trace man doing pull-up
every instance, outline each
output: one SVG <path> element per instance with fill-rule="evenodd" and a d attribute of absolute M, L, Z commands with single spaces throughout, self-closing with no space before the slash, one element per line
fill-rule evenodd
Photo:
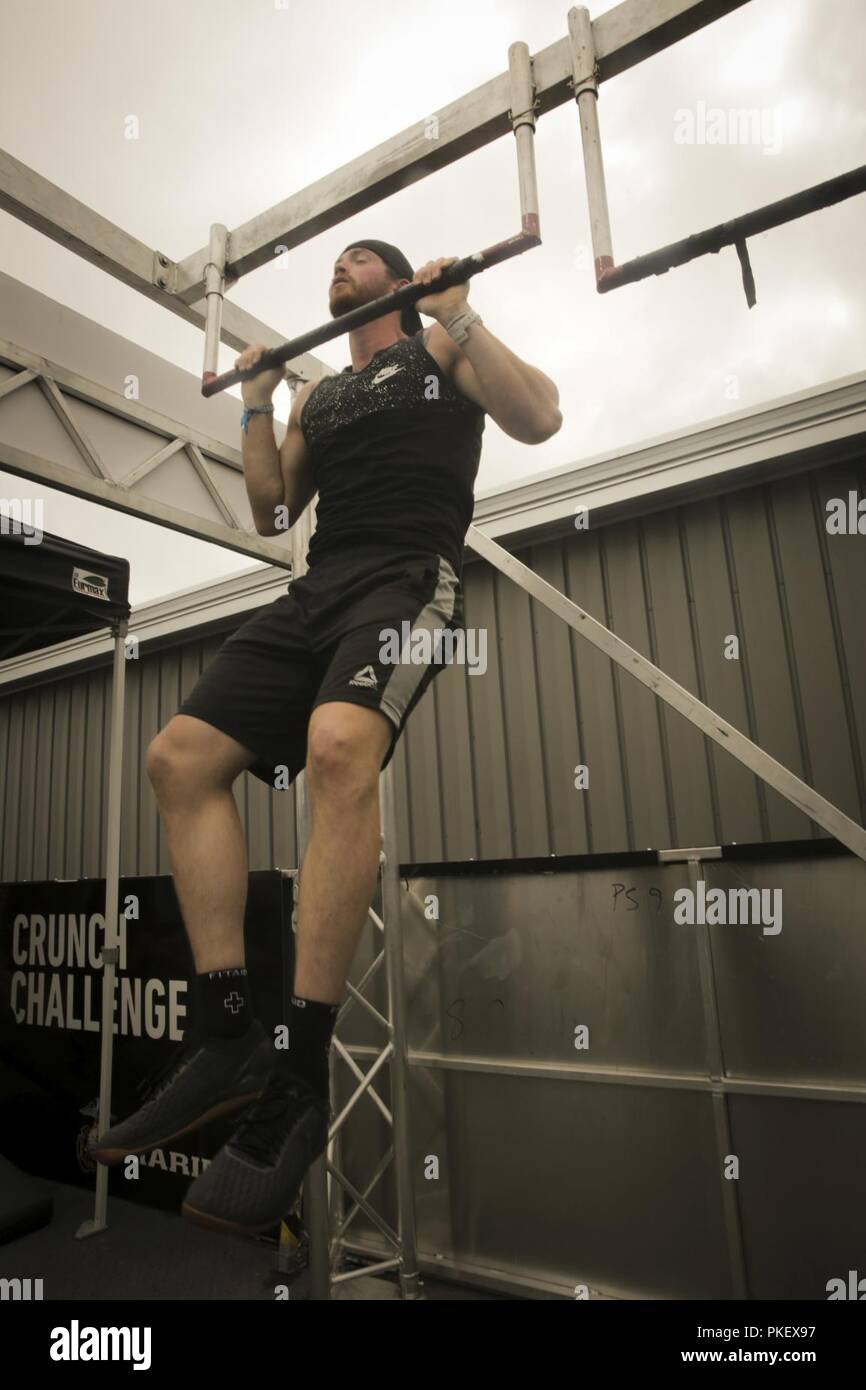
<path fill-rule="evenodd" d="M 465 283 L 418 299 L 417 308 L 437 321 L 425 330 L 414 307 L 387 314 L 349 333 L 350 367 L 298 391 L 280 448 L 274 438 L 272 396 L 286 369 L 269 370 L 243 383 L 242 449 L 245 482 L 257 531 L 271 536 L 294 524 L 318 492 L 316 523 L 307 554 L 307 572 L 230 635 L 194 688 L 148 748 L 147 769 L 158 799 L 178 898 L 195 965 L 191 1021 L 178 1057 L 142 1109 L 97 1138 L 91 1152 L 105 1164 L 166 1144 L 220 1114 L 252 1104 L 232 1137 L 188 1189 L 182 1212 L 193 1220 L 226 1231 L 261 1231 L 273 1227 L 291 1206 L 307 1168 L 328 1143 L 328 1056 L 334 1023 L 377 879 L 380 841 L 378 782 L 410 713 L 442 665 L 387 659 L 381 632 L 463 630 L 463 542 L 472 514 L 485 412 L 510 436 L 530 445 L 545 441 L 561 426 L 556 385 L 512 353 L 469 307 Z M 231 786 L 244 769 L 272 787 L 285 785 L 305 768 L 312 829 L 301 869 L 288 1049 L 279 1051 L 252 1015 L 245 964 L 243 930 L 248 874 L 247 853 Z M 333 318 L 407 283 L 432 284 L 454 257 L 429 262 L 416 272 L 399 249 L 379 240 L 352 241 L 335 261 L 328 303 Z M 264 348 L 256 345 L 236 358 L 237 369 L 254 366 Z"/>

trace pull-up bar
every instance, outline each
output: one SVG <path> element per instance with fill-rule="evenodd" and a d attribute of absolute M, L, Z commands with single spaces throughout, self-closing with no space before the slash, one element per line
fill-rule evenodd
<path fill-rule="evenodd" d="M 229 236 L 223 224 L 212 224 L 204 273 L 207 304 L 202 394 L 207 397 L 282 364 L 319 345 L 396 310 L 400 310 L 431 293 L 429 284 L 406 285 L 344 314 L 277 347 L 265 351 L 252 368 L 216 374 L 225 288 L 238 278 L 229 256 Z M 434 294 L 466 281 L 470 277 L 541 244 L 534 143 L 536 102 L 529 48 L 524 42 L 514 42 L 508 50 L 510 107 L 508 113 L 514 134 L 517 159 L 521 232 L 462 259 L 445 268 L 435 282 Z"/>
<path fill-rule="evenodd" d="M 756 304 L 756 289 L 746 239 L 866 191 L 866 166 L 859 167 L 780 200 L 617 265 L 614 258 L 598 117 L 599 63 L 593 23 L 586 7 L 573 7 L 568 14 L 569 40 L 572 71 L 570 83 L 579 112 L 597 291 L 603 293 L 657 275 L 733 244 L 740 262 L 747 303 L 750 309 Z"/>
<path fill-rule="evenodd" d="M 753 307 L 756 302 L 754 283 L 749 267 L 746 239 L 866 191 L 866 164 L 850 171 L 707 230 L 687 237 L 621 264 L 600 267 L 597 272 L 597 288 L 601 294 L 652 275 L 659 275 L 708 253 L 716 253 L 726 246 L 735 245 L 741 262 L 748 306 Z"/>
<path fill-rule="evenodd" d="M 464 282 L 470 277 L 540 244 L 540 236 L 528 230 L 457 261 L 443 270 L 433 286 L 419 283 L 403 286 L 344 314 L 279 346 L 265 351 L 253 367 L 243 370 L 231 370 L 220 375 L 210 372 L 203 374 L 202 395 L 210 397 L 230 386 L 249 379 L 268 369 L 281 365 L 326 342 L 395 310 L 400 310 L 426 296 Z"/>

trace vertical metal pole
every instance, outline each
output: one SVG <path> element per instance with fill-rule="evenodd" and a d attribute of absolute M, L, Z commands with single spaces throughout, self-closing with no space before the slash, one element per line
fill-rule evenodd
<path fill-rule="evenodd" d="M 573 72 L 572 83 L 580 120 L 595 270 L 597 283 L 614 264 L 597 107 L 598 103 L 597 63 L 590 15 L 586 7 L 574 7 L 567 13 Z"/>
<path fill-rule="evenodd" d="M 712 1100 L 721 1201 L 726 1237 L 733 1299 L 746 1300 L 749 1295 L 737 1180 L 726 1179 L 723 1169 L 726 1155 L 730 1154 L 732 1143 L 727 1095 L 721 1085 L 726 1075 L 710 933 L 708 924 L 697 924 L 695 928 L 705 1027 L 706 1062 L 709 1078 L 720 1087 L 712 1092 Z M 696 855 L 687 860 L 689 884 L 696 899 L 703 865 Z"/>
<path fill-rule="evenodd" d="M 314 507 L 311 503 L 297 520 L 291 530 L 292 572 L 292 581 L 302 576 L 307 570 L 306 557 L 314 523 Z M 298 854 L 298 862 L 299 868 L 309 833 L 309 822 L 305 780 L 305 774 L 302 770 L 293 782 L 294 789 Z M 297 383 L 290 383 L 289 388 L 290 397 L 294 400 Z"/>
<path fill-rule="evenodd" d="M 97 1133 L 102 1134 L 110 1125 L 114 1027 L 114 983 L 119 954 L 118 909 L 125 691 L 125 639 L 128 625 L 126 619 L 118 619 L 112 625 L 115 634 L 108 758 L 108 793 L 106 814 L 105 897 L 105 931 L 103 952 L 100 1076 Z M 75 1235 L 78 1239 L 106 1228 L 109 1168 L 99 1163 L 96 1172 L 96 1195 L 93 1219 L 82 1223 Z"/>
<path fill-rule="evenodd" d="M 325 1301 L 330 1299 L 330 1259 L 329 1254 L 330 1234 L 326 1151 L 311 1166 L 304 1181 L 303 1194 L 304 1219 L 309 1239 L 309 1299 Z M 294 782 L 295 812 L 299 871 L 303 862 L 309 836 L 310 821 L 305 772 L 301 770 Z M 313 509 L 310 505 L 292 528 L 292 579 L 298 578 L 307 570 L 306 555 L 313 527 Z M 303 888 L 302 877 L 299 873 L 298 883 L 299 901 Z"/>
<path fill-rule="evenodd" d="M 215 378 L 218 372 L 218 358 L 220 342 L 223 304 L 225 289 L 225 272 L 228 238 L 226 225 L 214 223 L 210 230 L 208 257 L 205 267 L 205 285 L 206 309 L 203 382 L 207 382 Z"/>
<path fill-rule="evenodd" d="M 516 42 L 509 47 L 508 56 L 511 91 L 510 115 L 516 141 L 522 233 L 540 237 L 540 225 L 534 142 L 536 118 L 535 113 L 535 98 L 529 49 L 525 42 Z"/>
<path fill-rule="evenodd" d="M 314 508 L 312 503 L 297 520 L 291 530 L 292 552 L 292 581 L 302 576 L 307 570 L 306 556 L 314 524 Z M 298 855 L 298 867 L 300 868 L 309 833 L 309 811 L 306 791 L 305 774 L 302 770 L 296 778 L 293 785 L 294 790 Z M 294 399 L 295 387 L 294 383 L 290 385 L 290 396 Z"/>
<path fill-rule="evenodd" d="M 401 890 L 397 839 L 392 760 L 380 776 L 380 813 L 384 844 L 384 857 L 382 865 L 382 900 L 386 973 L 391 1041 L 393 1050 L 390 1062 L 396 1190 L 401 1251 L 400 1282 L 403 1297 L 407 1299 L 422 1297 L 417 1261 L 416 1213 L 412 1165 L 409 1108 L 409 1067 L 407 1051 L 405 986 L 401 919 Z"/>

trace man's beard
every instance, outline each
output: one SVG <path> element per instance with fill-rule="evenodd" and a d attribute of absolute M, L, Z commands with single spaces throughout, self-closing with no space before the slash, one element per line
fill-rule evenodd
<path fill-rule="evenodd" d="M 364 292 L 351 282 L 342 282 L 336 289 L 341 290 L 335 306 L 329 296 L 329 305 L 331 317 L 335 318 L 384 296 L 388 291 L 389 287 L 385 285 L 377 289 Z"/>

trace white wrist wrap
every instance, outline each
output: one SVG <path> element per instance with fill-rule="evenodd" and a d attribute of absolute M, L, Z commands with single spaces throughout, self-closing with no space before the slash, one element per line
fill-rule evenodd
<path fill-rule="evenodd" d="M 468 335 L 468 331 L 472 324 L 484 324 L 478 312 L 468 308 L 443 325 L 454 341 L 459 345 L 466 341 Z"/>

